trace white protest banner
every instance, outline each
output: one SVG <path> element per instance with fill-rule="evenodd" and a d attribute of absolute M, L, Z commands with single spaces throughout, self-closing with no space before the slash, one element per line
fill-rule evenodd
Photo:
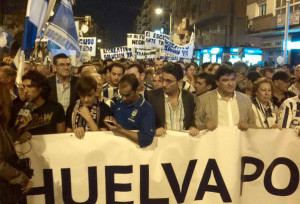
<path fill-rule="evenodd" d="M 170 40 L 170 36 L 165 34 L 161 34 L 149 31 L 145 31 L 145 48 L 147 49 L 156 48 L 163 49 L 165 39 Z"/>
<path fill-rule="evenodd" d="M 136 59 L 154 59 L 152 60 L 156 59 L 157 50 L 153 49 L 154 50 L 149 50 L 137 49 L 136 52 Z"/>
<path fill-rule="evenodd" d="M 176 56 L 166 55 L 161 55 L 160 54 L 159 59 L 164 59 L 170 62 L 175 62 L 180 61 L 180 58 Z"/>
<path fill-rule="evenodd" d="M 120 47 L 116 47 L 111 49 L 100 49 L 101 55 L 101 59 L 106 59 L 110 58 L 111 59 L 117 59 L 124 58 L 128 59 L 132 57 L 133 56 L 132 49 L 128 47 L 124 46 Z"/>
<path fill-rule="evenodd" d="M 127 33 L 127 47 L 134 48 L 145 48 L 145 36 L 143 34 L 139 34 Z"/>
<path fill-rule="evenodd" d="M 108 204 L 120 202 L 147 204 L 145 203 L 166 204 L 182 203 L 191 204 L 195 203 L 212 204 L 230 203 L 237 204 L 300 204 L 299 176 L 300 162 L 300 139 L 295 131 L 291 129 L 280 130 L 276 129 L 252 129 L 242 132 L 236 127 L 220 127 L 213 131 L 204 131 L 195 137 L 190 136 L 185 132 L 168 131 L 165 137 L 156 137 L 151 145 L 146 148 L 141 148 L 136 144 L 124 137 L 115 135 L 111 132 L 87 132 L 84 138 L 80 140 L 70 133 L 51 135 L 34 136 L 28 145 L 18 146 L 17 150 L 23 152 L 30 152 L 24 156 L 29 156 L 34 169 L 33 186 L 31 193 L 26 197 L 29 204 L 78 203 L 91 203 Z"/>
<path fill-rule="evenodd" d="M 85 55 L 92 56 L 96 56 L 96 37 L 79 37 L 79 44 L 81 53 L 85 53 Z"/>
<path fill-rule="evenodd" d="M 182 58 L 187 58 L 191 59 L 193 56 L 194 44 L 187 44 L 183 46 L 181 46 L 177 45 L 170 41 L 165 39 L 165 41 L 163 51 L 164 52 L 167 54 L 173 55 Z"/>

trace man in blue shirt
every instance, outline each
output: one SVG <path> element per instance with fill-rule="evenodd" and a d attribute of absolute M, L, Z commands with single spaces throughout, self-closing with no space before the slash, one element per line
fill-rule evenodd
<path fill-rule="evenodd" d="M 127 74 L 122 77 L 119 84 L 119 91 L 122 99 L 118 99 L 112 109 L 114 117 L 110 116 L 106 117 L 104 121 L 108 128 L 112 131 L 121 134 L 125 137 L 129 139 L 143 147 L 147 146 L 151 144 L 155 133 L 155 115 L 154 111 L 151 106 L 138 91 L 139 82 L 134 74 Z M 132 131 L 133 130 L 138 130 L 138 132 Z"/>

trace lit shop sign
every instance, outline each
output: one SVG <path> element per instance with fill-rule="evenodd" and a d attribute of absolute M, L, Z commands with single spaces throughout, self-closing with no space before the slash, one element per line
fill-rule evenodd
<path fill-rule="evenodd" d="M 230 53 L 238 53 L 238 48 L 234 47 L 232 48 L 230 48 Z"/>
<path fill-rule="evenodd" d="M 296 41 L 294 42 L 288 41 L 287 44 L 287 50 L 298 49 L 300 49 L 300 41 Z"/>
<path fill-rule="evenodd" d="M 208 53 L 216 55 L 222 53 L 223 52 L 223 48 L 215 47 L 211 47 L 213 48 L 205 49 L 201 50 L 201 53 L 204 54 L 210 54 Z"/>
<path fill-rule="evenodd" d="M 221 48 L 214 47 L 216 48 L 211 48 L 211 54 L 221 54 L 219 53 L 223 52 L 223 49 Z"/>
<path fill-rule="evenodd" d="M 247 54 L 257 55 L 262 54 L 262 50 L 258 48 L 244 48 L 244 53 Z"/>

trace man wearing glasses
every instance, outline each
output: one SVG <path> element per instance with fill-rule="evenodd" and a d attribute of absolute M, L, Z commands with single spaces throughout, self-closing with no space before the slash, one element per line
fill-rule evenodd
<path fill-rule="evenodd" d="M 54 76 L 48 78 L 48 81 L 51 88 L 51 93 L 49 99 L 50 100 L 58 102 L 63 106 L 65 112 L 69 105 L 75 103 L 75 101 L 79 98 L 76 92 L 75 88 L 77 80 L 77 77 L 71 76 L 71 67 L 70 58 L 66 55 L 63 53 L 59 54 L 57 54 L 53 59 L 53 67 L 55 74 Z"/>
<path fill-rule="evenodd" d="M 165 134 L 166 130 L 178 130 L 176 131 L 188 130 L 191 135 L 194 136 L 198 134 L 199 132 L 195 125 L 195 121 L 193 113 L 195 108 L 194 97 L 190 92 L 180 88 L 182 87 L 183 73 L 182 68 L 177 64 L 173 63 L 169 63 L 164 66 L 162 70 L 162 74 L 163 88 L 156 89 L 148 92 L 146 100 L 149 101 L 155 111 L 156 119 L 156 135 L 161 136 Z"/>

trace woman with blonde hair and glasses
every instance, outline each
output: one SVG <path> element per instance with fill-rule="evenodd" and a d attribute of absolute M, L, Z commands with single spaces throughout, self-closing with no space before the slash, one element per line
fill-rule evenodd
<path fill-rule="evenodd" d="M 268 79 L 264 78 L 259 78 L 253 83 L 252 90 L 252 108 L 254 112 L 255 115 L 256 125 L 258 128 L 277 128 L 277 122 L 278 118 L 277 115 L 278 111 L 271 101 L 272 94 L 273 90 L 272 85 L 272 81 Z"/>

